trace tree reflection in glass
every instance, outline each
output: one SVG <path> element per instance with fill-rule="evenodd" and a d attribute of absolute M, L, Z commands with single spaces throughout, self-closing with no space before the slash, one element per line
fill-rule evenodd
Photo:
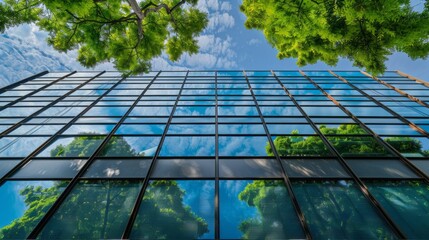
<path fill-rule="evenodd" d="M 342 124 L 337 127 L 329 127 L 325 125 L 319 126 L 320 132 L 325 135 L 334 148 L 344 157 L 369 156 L 389 156 L 390 154 L 387 150 L 372 137 L 367 134 L 362 128 L 355 124 Z M 274 140 L 275 147 L 280 156 L 325 156 L 330 154 L 327 148 L 320 137 L 316 136 L 300 136 L 298 130 L 293 130 L 289 136 L 277 136 Z M 383 140 L 402 153 L 407 154 L 413 153 L 414 155 L 425 156 L 429 156 L 429 150 L 423 149 L 423 144 L 418 138 L 406 137 L 388 137 Z M 266 152 L 268 156 L 273 156 L 273 152 L 269 143 L 266 143 Z"/>
<path fill-rule="evenodd" d="M 0 239 L 25 239 L 45 214 L 62 192 L 67 184 L 67 181 L 7 181 L 0 189 L 0 202 L 3 209 L 2 212 L 2 218 L 0 221 Z"/>
<path fill-rule="evenodd" d="M 429 221 L 429 188 L 427 184 L 419 181 L 372 181 L 367 183 L 370 190 L 388 213 L 398 225 L 405 233 L 408 238 L 413 239 L 425 239 L 428 237 Z"/>
<path fill-rule="evenodd" d="M 220 197 L 221 239 L 235 239 L 239 238 L 246 239 L 280 239 L 301 238 L 305 237 L 302 230 L 295 212 L 293 209 L 288 193 L 282 181 L 278 180 L 256 180 L 252 181 L 244 180 L 226 180 L 220 182 Z"/>
<path fill-rule="evenodd" d="M 370 203 L 357 188 L 354 183 L 350 181 L 341 180 L 339 181 L 299 181 L 293 182 L 293 187 L 298 201 L 309 225 L 312 235 L 316 239 L 325 239 L 329 238 L 336 239 L 391 239 L 395 237 L 385 222 L 379 217 Z"/>
<path fill-rule="evenodd" d="M 191 239 L 199 239 L 201 238 L 210 239 L 214 238 L 213 230 L 214 214 L 214 182 L 202 180 L 153 180 L 146 190 L 144 197 L 131 234 L 131 239 L 176 239 L 180 240 Z"/>

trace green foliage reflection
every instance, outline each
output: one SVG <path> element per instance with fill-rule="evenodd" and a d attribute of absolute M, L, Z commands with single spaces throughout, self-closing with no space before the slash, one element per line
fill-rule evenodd
<path fill-rule="evenodd" d="M 357 125 L 353 124 L 343 124 L 337 127 L 328 127 L 324 125 L 320 126 L 319 128 L 322 134 L 327 135 L 327 138 L 334 148 L 344 156 L 384 156 L 388 155 L 387 150 L 370 136 L 363 136 L 367 133 Z M 291 131 L 291 136 L 277 136 L 274 140 L 274 144 L 280 156 L 324 156 L 329 155 L 329 151 L 319 136 L 307 136 L 309 137 L 300 136 L 298 130 Z M 410 137 L 389 137 L 384 139 L 388 143 L 400 152 L 405 154 L 408 153 L 418 154 L 422 156 L 429 156 L 429 150 L 424 150 L 422 144 L 418 139 Z M 268 156 L 273 156 L 273 152 L 269 143 L 266 143 L 266 152 Z"/>
<path fill-rule="evenodd" d="M 183 202 L 185 191 L 178 185 L 176 181 L 166 180 L 157 180 L 151 182 L 147 189 L 132 232 L 131 238 L 146 239 L 197 239 L 204 234 L 209 232 L 207 222 L 202 218 L 196 215 L 189 206 L 186 206 Z"/>
<path fill-rule="evenodd" d="M 246 186 L 244 190 L 239 194 L 238 198 L 246 203 L 249 207 L 256 207 L 258 215 L 255 217 L 247 219 L 240 223 L 239 230 L 243 233 L 242 238 L 245 239 L 280 239 L 303 238 L 303 234 L 298 220 L 290 202 L 287 191 L 282 181 L 276 180 L 256 180 Z"/>
<path fill-rule="evenodd" d="M 0 239 L 25 239 L 32 230 L 41 219 L 62 192 L 67 184 L 67 182 L 63 181 L 56 181 L 52 187 L 46 188 L 42 186 L 35 186 L 33 185 L 27 186 L 18 193 L 24 198 L 24 202 L 27 208 L 25 212 L 22 217 L 18 218 L 8 225 L 0 229 Z M 11 207 L 9 206 L 2 206 L 5 207 Z"/>

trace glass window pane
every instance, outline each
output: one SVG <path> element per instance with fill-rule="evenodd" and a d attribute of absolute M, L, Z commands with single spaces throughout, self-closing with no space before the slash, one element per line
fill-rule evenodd
<path fill-rule="evenodd" d="M 171 110 L 172 112 L 172 107 L 165 107 L 160 106 L 156 107 L 136 107 L 133 109 L 129 115 L 130 116 L 170 116 Z"/>
<path fill-rule="evenodd" d="M 25 239 L 31 232 L 59 196 L 63 191 L 67 184 L 65 181 L 6 181 L 0 188 L 0 205 L 2 216 L 0 219 L 0 237 L 3 239 Z"/>
<path fill-rule="evenodd" d="M 221 178 L 281 178 L 282 174 L 281 169 L 276 159 L 221 159 L 219 162 L 219 174 Z"/>
<path fill-rule="evenodd" d="M 84 116 L 122 116 L 126 113 L 129 108 L 130 107 L 92 107 L 89 111 L 84 114 Z"/>
<path fill-rule="evenodd" d="M 93 163 L 91 165 L 85 173 L 83 178 L 145 178 L 151 162 L 150 160 L 126 159 L 115 160 L 105 159 L 97 160 Z"/>
<path fill-rule="evenodd" d="M 174 116 L 214 116 L 215 114 L 215 107 L 205 106 L 188 106 L 186 107 L 182 106 L 177 106 L 175 110 Z"/>
<path fill-rule="evenodd" d="M 298 109 L 298 108 L 290 106 L 284 107 L 274 107 L 276 106 L 269 107 L 265 106 L 261 106 L 260 109 L 263 115 L 266 116 L 302 116 L 301 112 Z"/>
<path fill-rule="evenodd" d="M 43 178 L 47 179 L 51 178 L 55 179 L 72 178 L 79 172 L 86 162 L 86 160 L 62 160 L 57 159 L 53 160 L 33 160 L 28 163 L 12 176 L 12 178 Z"/>
<path fill-rule="evenodd" d="M 91 156 L 102 142 L 106 136 L 78 136 L 76 137 L 60 137 L 58 138 L 41 152 L 36 157 L 87 157 Z"/>
<path fill-rule="evenodd" d="M 272 136 L 274 144 L 277 151 L 280 156 L 327 156 L 331 155 L 331 153 L 323 142 L 321 138 L 317 136 L 276 136 L 278 137 Z M 269 156 L 273 156 L 274 155 L 272 151 L 271 146 L 267 145 L 266 150 Z"/>
<path fill-rule="evenodd" d="M 99 156 L 107 156 L 111 157 L 113 156 L 118 157 L 122 157 L 141 156 L 139 157 L 148 156 L 153 156 L 157 150 L 160 139 L 160 137 L 131 137 L 113 136 L 102 150 Z"/>
<path fill-rule="evenodd" d="M 276 180 L 221 180 L 219 183 L 220 211 L 220 239 L 301 239 L 305 238 L 298 219 L 290 201 L 289 195 L 282 181 Z"/>
<path fill-rule="evenodd" d="M 131 239 L 214 239 L 214 181 L 202 180 L 155 180 L 151 181 L 146 191 L 131 233 Z"/>
<path fill-rule="evenodd" d="M 297 178 L 348 178 L 349 176 L 342 166 L 337 160 L 325 159 L 283 159 L 282 163 L 286 170 L 288 176 L 292 178 L 296 177 Z"/>
<path fill-rule="evenodd" d="M 219 124 L 218 127 L 219 134 L 248 134 L 246 135 L 253 134 L 265 134 L 265 131 L 262 124 Z"/>
<path fill-rule="evenodd" d="M 357 135 L 368 134 L 365 130 L 358 125 L 356 124 L 327 124 L 329 125 L 323 124 L 325 125 L 319 125 L 318 127 L 322 134 L 327 135 Z"/>
<path fill-rule="evenodd" d="M 403 163 L 398 160 L 384 160 L 380 159 L 368 160 L 347 160 L 348 164 L 359 177 L 364 178 L 418 178 L 418 176 L 409 168 Z"/>
<path fill-rule="evenodd" d="M 251 157 L 258 156 L 273 156 L 266 152 L 266 149 L 269 144 L 267 137 L 263 136 L 221 136 L 219 138 L 219 156 L 247 156 Z"/>
<path fill-rule="evenodd" d="M 429 140 L 428 138 L 420 137 L 404 137 L 398 136 L 400 137 L 386 137 L 382 139 L 385 141 L 406 157 L 429 157 Z"/>
<path fill-rule="evenodd" d="M 429 219 L 429 205 L 427 204 L 429 201 L 429 189 L 427 184 L 417 181 L 372 181 L 367 183 L 369 189 L 394 221 L 405 234 L 408 239 L 424 239 L 428 237 Z"/>
<path fill-rule="evenodd" d="M 271 134 L 277 135 L 282 134 L 315 134 L 315 132 L 311 126 L 310 125 L 298 124 L 268 124 L 267 126 L 270 133 Z"/>
<path fill-rule="evenodd" d="M 257 109 L 253 106 L 244 107 L 238 106 L 219 106 L 218 108 L 218 112 L 219 116 L 259 116 Z"/>
<path fill-rule="evenodd" d="M 346 117 L 347 115 L 347 114 L 343 112 L 340 108 L 336 107 L 302 107 L 306 114 L 310 116 L 342 116 Z"/>
<path fill-rule="evenodd" d="M 160 154 L 160 156 L 178 156 L 176 157 L 185 156 L 215 156 L 215 137 L 208 137 L 186 136 L 175 137 L 173 136 L 167 136 L 164 141 Z"/>
<path fill-rule="evenodd" d="M 4 137 L 0 139 L 0 157 L 25 157 L 31 153 L 38 147 L 44 143 L 48 138 L 46 137 Z"/>
<path fill-rule="evenodd" d="M 65 125 L 22 125 L 7 135 L 52 135 L 59 131 Z"/>
<path fill-rule="evenodd" d="M 141 182 L 135 181 L 107 180 L 109 181 L 80 181 L 75 187 L 38 236 L 38 239 L 116 239 L 121 238 L 122 233 L 126 225 L 134 203 L 141 187 Z"/>
<path fill-rule="evenodd" d="M 160 159 L 157 160 L 155 169 L 151 176 L 154 178 L 215 178 L 215 161 L 208 159 L 197 159 L 199 160 L 191 159 Z"/>
<path fill-rule="evenodd" d="M 391 156 L 390 152 L 376 141 L 373 137 L 344 137 L 340 136 L 336 137 L 328 137 L 327 138 L 339 153 L 344 157 L 362 156 L 366 157 L 387 156 Z"/>
<path fill-rule="evenodd" d="M 300 181 L 292 182 L 295 194 L 308 223 L 313 238 L 318 239 L 325 239 L 329 238 L 334 239 L 397 239 L 387 225 L 379 216 L 376 212 L 374 208 L 358 189 L 353 182 L 342 180 L 338 181 Z"/>
<path fill-rule="evenodd" d="M 109 134 L 114 127 L 115 126 L 114 124 L 98 125 L 93 124 L 91 125 L 85 125 L 75 124 L 71 126 L 62 134 L 65 135 L 88 135 L 92 134 L 97 135 L 105 134 Z"/>
<path fill-rule="evenodd" d="M 215 134 L 215 126 L 214 124 L 208 125 L 210 124 L 171 124 L 169 127 L 167 134 Z"/>
<path fill-rule="evenodd" d="M 21 161 L 19 160 L 0 160 L 0 178 L 4 176 L 5 175 Z"/>
<path fill-rule="evenodd" d="M 163 134 L 165 126 L 164 124 L 122 124 L 115 133 L 117 135 L 125 134 L 130 135 L 141 135 L 154 134 L 159 135 Z"/>

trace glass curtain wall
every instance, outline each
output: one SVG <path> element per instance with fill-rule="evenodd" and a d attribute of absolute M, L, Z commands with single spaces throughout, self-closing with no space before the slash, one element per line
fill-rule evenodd
<path fill-rule="evenodd" d="M 429 225 L 429 85 L 417 81 L 405 74 L 391 71 L 382 76 L 370 76 L 361 71 L 159 71 L 137 76 L 122 77 L 119 72 L 64 72 L 48 73 L 0 91 L 0 239 L 289 239 L 304 238 L 369 239 L 426 238 Z"/>

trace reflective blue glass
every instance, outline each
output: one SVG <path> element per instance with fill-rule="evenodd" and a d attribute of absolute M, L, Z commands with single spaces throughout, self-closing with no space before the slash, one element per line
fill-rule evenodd
<path fill-rule="evenodd" d="M 185 136 L 176 137 L 174 136 L 167 136 L 164 141 L 163 145 L 161 149 L 160 156 L 178 156 L 176 157 L 185 156 L 215 156 L 215 137 Z"/>

